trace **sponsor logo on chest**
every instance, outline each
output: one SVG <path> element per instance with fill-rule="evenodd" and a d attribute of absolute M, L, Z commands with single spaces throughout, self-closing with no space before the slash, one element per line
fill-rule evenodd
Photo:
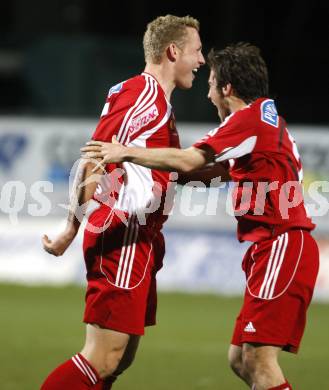
<path fill-rule="evenodd" d="M 136 117 L 133 118 L 129 127 L 129 133 L 130 135 L 138 131 L 143 127 L 147 126 L 150 122 L 154 121 L 159 115 L 158 109 L 157 108 L 155 104 L 154 103 L 151 107 Z"/>

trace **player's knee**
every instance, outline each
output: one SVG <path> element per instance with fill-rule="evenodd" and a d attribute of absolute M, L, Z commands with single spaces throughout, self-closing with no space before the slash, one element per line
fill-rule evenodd
<path fill-rule="evenodd" d="M 96 350 L 97 351 L 91 351 L 88 353 L 84 352 L 83 354 L 86 358 L 96 370 L 99 376 L 103 379 L 112 375 L 116 375 L 115 372 L 117 371 L 124 352 L 120 350 L 102 351 L 101 352 Z"/>
<path fill-rule="evenodd" d="M 257 348 L 250 345 L 244 345 L 242 356 L 243 365 L 244 369 L 249 377 L 256 383 L 267 383 L 269 377 L 270 378 L 277 377 L 279 381 L 284 379 L 281 369 L 278 363 L 277 356 L 280 349 L 276 347 L 265 346 L 261 348 Z"/>
<path fill-rule="evenodd" d="M 230 368 L 236 373 L 238 373 L 240 372 L 242 367 L 242 363 L 241 358 L 236 357 L 238 356 L 233 356 L 229 354 L 228 356 L 228 360 Z"/>
<path fill-rule="evenodd" d="M 241 348 L 234 346 L 231 345 L 228 352 L 228 359 L 229 365 L 233 372 L 239 376 L 242 376 L 243 372 L 242 359 L 242 355 Z"/>
<path fill-rule="evenodd" d="M 122 374 L 123 372 L 131 366 L 134 361 L 135 355 L 135 353 L 127 354 L 128 353 L 123 354 L 121 353 L 113 354 L 113 351 L 112 353 L 108 355 L 106 362 L 105 372 L 104 376 L 108 377 L 109 376 L 115 378 Z"/>
<path fill-rule="evenodd" d="M 253 350 L 245 349 L 244 349 L 242 353 L 242 364 L 244 371 L 248 373 L 249 376 L 253 377 L 254 374 L 256 370 L 257 365 L 257 361 L 256 356 Z"/>
<path fill-rule="evenodd" d="M 124 350 L 113 350 L 109 352 L 108 352 L 103 360 L 102 371 L 100 374 L 101 377 L 105 377 L 109 376 L 113 374 L 117 371 L 122 371 L 121 369 L 119 370 L 120 363 L 123 356 Z"/>
<path fill-rule="evenodd" d="M 263 360 L 258 354 L 251 350 L 246 350 L 248 351 L 243 351 L 242 358 L 242 364 L 245 377 L 250 378 L 253 383 L 259 383 L 262 379 L 270 374 L 270 370 L 267 362 Z"/>

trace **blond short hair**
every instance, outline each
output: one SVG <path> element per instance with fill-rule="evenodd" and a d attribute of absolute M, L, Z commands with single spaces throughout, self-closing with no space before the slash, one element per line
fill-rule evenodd
<path fill-rule="evenodd" d="M 170 43 L 175 43 L 178 47 L 182 47 L 184 45 L 187 34 L 186 27 L 191 27 L 199 31 L 199 21 L 191 16 L 180 17 L 172 15 L 167 15 L 158 17 L 147 25 L 146 31 L 144 35 L 143 43 L 144 49 L 145 61 L 157 64 L 160 63 L 163 53 Z"/>

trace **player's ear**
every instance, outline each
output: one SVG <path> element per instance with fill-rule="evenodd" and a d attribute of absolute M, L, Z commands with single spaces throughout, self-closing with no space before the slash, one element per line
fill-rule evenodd
<path fill-rule="evenodd" d="M 167 57 L 171 63 L 176 61 L 178 48 L 177 47 L 174 43 L 171 43 L 168 47 L 166 51 Z"/>
<path fill-rule="evenodd" d="M 226 84 L 223 88 L 222 86 L 222 92 L 224 97 L 227 97 L 231 95 L 233 90 L 233 88 L 231 84 L 232 83 L 230 83 Z"/>

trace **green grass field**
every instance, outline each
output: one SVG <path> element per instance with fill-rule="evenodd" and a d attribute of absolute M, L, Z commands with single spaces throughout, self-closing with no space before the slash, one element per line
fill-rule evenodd
<path fill-rule="evenodd" d="M 116 383 L 115 390 L 215 390 L 220 389 L 235 390 L 247 388 L 231 373 L 226 361 L 227 350 L 235 317 L 240 305 L 241 299 L 205 295 L 159 294 L 158 325 L 147 329 L 146 335 L 143 339 L 134 364 Z M 1 328 L 0 339 L 0 390 L 38 390 L 42 380 L 51 369 L 80 350 L 84 336 L 84 326 L 81 321 L 83 310 L 84 289 L 76 287 L 55 288 L 45 287 L 24 287 L 13 285 L 0 285 Z M 329 314 L 328 305 L 320 304 L 313 304 L 310 310 L 309 321 L 301 350 L 298 357 L 283 352 L 281 361 L 287 376 L 296 390 L 308 390 L 314 388 L 321 390 L 329 389 L 328 369 L 329 353 Z"/>

